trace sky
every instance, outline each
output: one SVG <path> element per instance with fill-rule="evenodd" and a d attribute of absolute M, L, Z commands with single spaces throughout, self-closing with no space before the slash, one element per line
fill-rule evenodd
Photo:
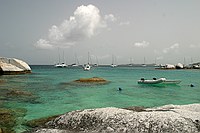
<path fill-rule="evenodd" d="M 20 59 L 32 65 L 52 65 L 60 61 L 69 64 L 75 63 L 76 57 L 82 65 L 87 62 L 89 52 L 92 63 L 107 64 L 111 64 L 113 55 L 116 59 L 117 64 L 124 64 L 128 63 L 143 64 L 145 59 L 145 63 L 170 64 L 198 62 L 200 61 L 199 53 L 200 49 L 200 0 L 122 0 L 86 0 L 82 1 L 76 0 L 0 0 L 0 57 L 12 57 Z"/>

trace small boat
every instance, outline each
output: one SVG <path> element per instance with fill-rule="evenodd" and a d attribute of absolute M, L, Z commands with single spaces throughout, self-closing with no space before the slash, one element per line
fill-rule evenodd
<path fill-rule="evenodd" d="M 138 80 L 138 84 L 153 84 L 168 85 L 176 85 L 180 83 L 182 81 L 180 80 L 168 80 L 165 78 L 158 78 L 160 79 L 153 78 L 152 80 L 148 80 L 147 78 L 147 80 L 143 78 L 140 79 L 142 80 Z"/>
<path fill-rule="evenodd" d="M 139 80 L 138 79 L 138 84 L 159 84 L 164 82 L 165 78 L 160 78 L 158 79 L 154 78 L 151 80 L 146 79 L 142 78 Z"/>

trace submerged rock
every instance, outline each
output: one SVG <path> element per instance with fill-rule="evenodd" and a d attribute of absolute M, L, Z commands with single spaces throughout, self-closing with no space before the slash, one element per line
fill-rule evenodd
<path fill-rule="evenodd" d="M 25 62 L 21 60 L 13 58 L 10 58 L 0 57 L 0 75 L 9 74 L 7 75 L 14 74 L 20 74 L 31 73 L 31 69 L 29 65 Z"/>
<path fill-rule="evenodd" d="M 46 128 L 38 129 L 32 132 L 42 133 L 46 131 L 53 133 L 61 133 L 70 131 L 73 132 L 105 132 L 109 133 L 134 132 L 148 133 L 150 132 L 154 133 L 161 132 L 172 132 L 178 133 L 187 132 L 191 133 L 200 132 L 200 104 L 192 104 L 190 105 L 169 105 L 156 108 L 139 109 L 140 112 L 112 107 L 105 108 L 91 109 L 73 111 L 60 116 L 46 123 Z"/>
<path fill-rule="evenodd" d="M 20 90 L 14 89 L 10 89 L 12 90 L 8 90 L 8 91 L 5 95 L 3 99 L 5 100 L 12 101 L 24 102 L 28 102 L 33 104 L 40 103 L 38 100 L 37 102 L 38 96 L 33 95 L 31 92 Z"/>
<path fill-rule="evenodd" d="M 0 108 L 0 132 L 5 133 L 9 133 L 14 132 L 13 128 L 16 124 L 16 118 L 13 111 L 8 109 L 2 108 Z"/>
<path fill-rule="evenodd" d="M 9 96 L 32 96 L 32 93 L 24 91 L 18 90 L 12 90 L 6 94 Z"/>
<path fill-rule="evenodd" d="M 0 109 L 0 133 L 14 133 L 16 132 L 15 129 L 19 124 L 19 120 L 26 115 L 27 110 L 22 108 L 11 109 L 1 108 Z M 19 117 L 20 119 L 18 119 Z"/>

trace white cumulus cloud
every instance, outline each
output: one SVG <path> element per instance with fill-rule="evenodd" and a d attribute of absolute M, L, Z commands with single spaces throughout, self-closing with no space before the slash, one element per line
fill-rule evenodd
<path fill-rule="evenodd" d="M 169 47 L 164 49 L 163 52 L 164 53 L 169 53 L 170 51 L 177 50 L 179 48 L 180 44 L 178 43 L 176 43 L 174 44 Z"/>
<path fill-rule="evenodd" d="M 115 16 L 112 14 L 107 14 L 109 15 L 105 15 L 104 18 L 105 20 L 113 22 L 117 20 Z"/>
<path fill-rule="evenodd" d="M 52 49 L 53 48 L 51 44 L 49 44 L 49 41 L 42 39 L 40 39 L 40 41 L 39 39 L 35 45 L 36 48 L 43 49 Z"/>
<path fill-rule="evenodd" d="M 95 35 L 96 31 L 101 28 L 105 28 L 106 26 L 106 21 L 114 21 L 116 20 L 113 14 L 105 15 L 105 17 L 102 17 L 100 14 L 100 10 L 96 7 L 93 5 L 88 5 L 86 6 L 82 5 L 77 8 L 74 13 L 72 17 L 71 15 L 70 18 L 65 20 L 58 26 L 54 25 L 49 29 L 48 33 L 48 37 L 45 39 L 39 39 L 35 45 L 37 48 L 41 48 L 46 49 L 57 47 L 70 47 L 68 46 L 73 45 L 77 42 L 84 39 L 89 38 L 90 38 Z"/>
<path fill-rule="evenodd" d="M 143 42 L 138 42 L 134 43 L 135 48 L 136 47 L 140 47 L 144 48 L 149 46 L 150 43 L 145 41 L 141 41 Z"/>

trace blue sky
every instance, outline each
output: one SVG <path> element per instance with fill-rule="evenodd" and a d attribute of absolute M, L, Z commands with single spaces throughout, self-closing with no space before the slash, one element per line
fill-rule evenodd
<path fill-rule="evenodd" d="M 175 64 L 179 62 L 183 63 L 185 57 L 186 63 L 199 62 L 200 38 L 200 13 L 200 0 L 176 0 L 172 1 L 166 0 L 127 0 L 123 1 L 105 0 L 94 1 L 90 0 L 81 1 L 67 0 L 36 0 L 32 1 L 28 0 L 0 0 L 0 56 L 5 57 L 13 57 L 21 59 L 31 64 L 53 64 L 57 62 L 60 54 L 62 60 L 69 64 L 74 63 L 75 54 L 78 58 L 80 63 L 82 64 L 87 62 L 87 54 L 89 51 L 94 64 L 97 57 L 101 64 L 110 64 L 112 59 L 112 55 L 116 56 L 118 63 L 129 63 L 131 57 L 134 63 L 143 63 L 144 56 L 146 59 L 146 63 L 160 63 L 170 63 Z"/>

